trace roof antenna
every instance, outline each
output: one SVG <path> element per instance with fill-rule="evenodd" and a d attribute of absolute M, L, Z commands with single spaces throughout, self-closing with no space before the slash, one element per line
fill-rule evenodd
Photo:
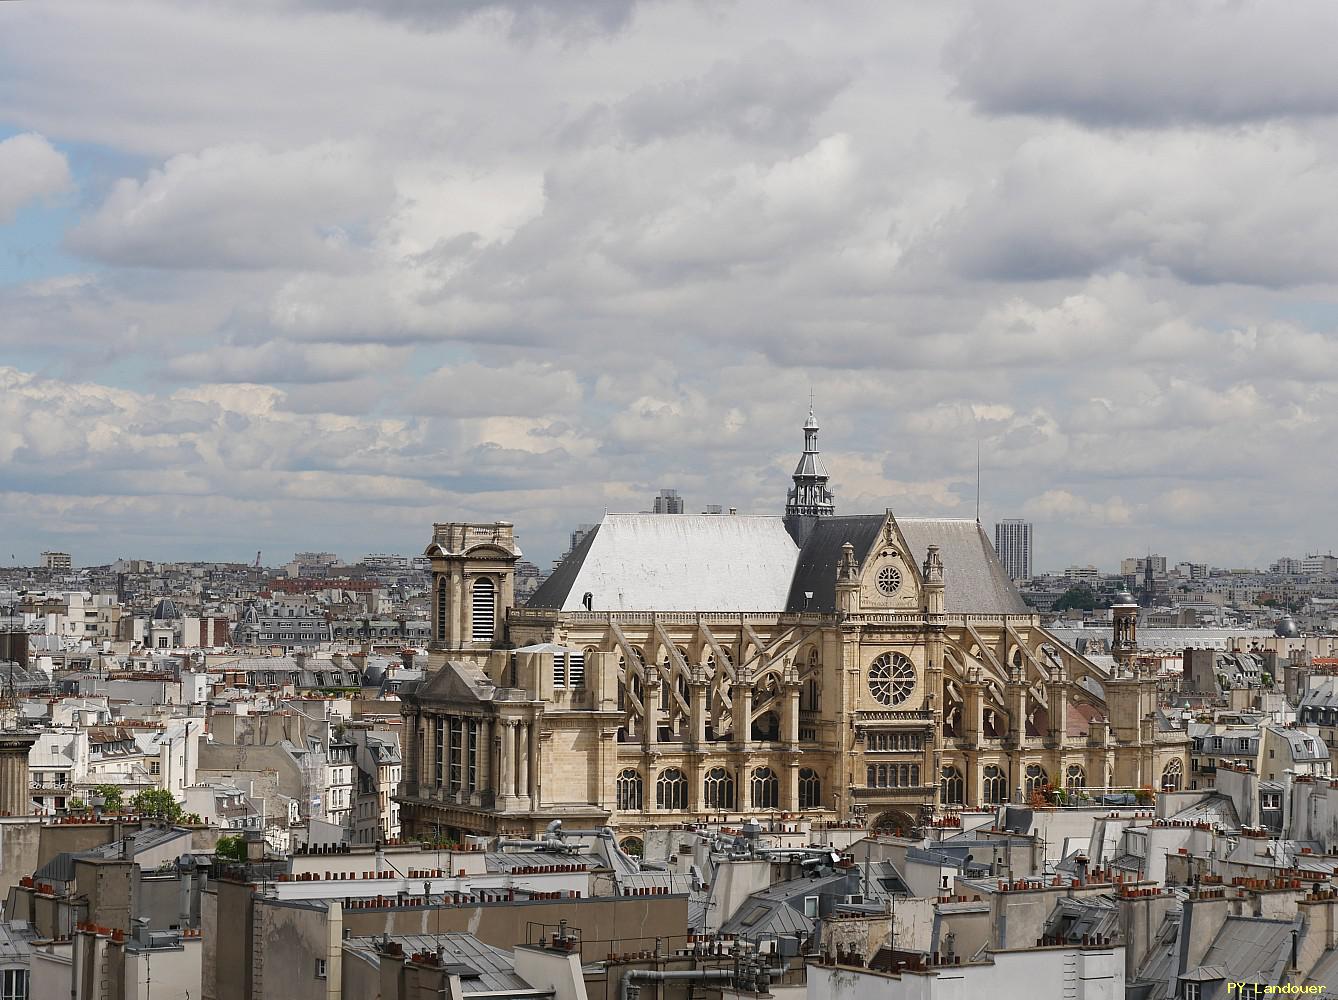
<path fill-rule="evenodd" d="M 976 494 L 976 524 L 980 525 L 980 505 L 981 483 L 981 442 L 979 430 L 979 423 L 978 421 L 976 426 L 977 448 L 977 471 Z"/>

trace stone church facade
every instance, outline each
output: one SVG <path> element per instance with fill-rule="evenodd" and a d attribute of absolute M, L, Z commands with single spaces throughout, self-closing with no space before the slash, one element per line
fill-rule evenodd
<path fill-rule="evenodd" d="M 1016 591 L 975 520 L 836 514 L 811 412 L 784 516 L 610 514 L 588 534 L 523 607 L 513 606 L 513 567 L 520 554 L 511 524 L 438 524 L 426 553 L 432 562 L 434 593 L 432 673 L 403 695 L 405 762 L 399 799 L 405 835 L 455 839 L 471 833 L 532 835 L 559 817 L 572 829 L 611 825 L 625 841 L 652 827 L 723 818 L 798 815 L 907 830 L 945 812 L 1043 796 L 1095 796 L 1108 789 L 1179 788 L 1185 767 L 1186 736 L 1158 711 L 1155 675 L 1136 658 L 1137 609 L 1131 599 L 1116 608 L 1111 662 L 1081 657 L 1047 632 Z"/>

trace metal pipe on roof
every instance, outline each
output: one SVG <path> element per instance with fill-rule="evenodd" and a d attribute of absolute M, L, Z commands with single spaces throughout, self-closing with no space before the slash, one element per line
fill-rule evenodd
<path fill-rule="evenodd" d="M 674 970 L 649 970 L 633 969 L 626 972 L 623 977 L 620 989 L 620 1000 L 631 1000 L 631 992 L 633 981 L 658 982 L 687 980 L 700 981 L 734 979 L 735 969 Z"/>

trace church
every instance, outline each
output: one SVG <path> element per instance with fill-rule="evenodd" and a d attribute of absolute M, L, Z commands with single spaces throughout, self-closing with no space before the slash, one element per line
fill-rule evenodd
<path fill-rule="evenodd" d="M 514 565 L 521 555 L 511 523 L 438 523 L 425 553 L 432 565 L 433 608 L 429 674 L 402 695 L 406 754 L 398 799 L 406 836 L 454 840 L 470 834 L 534 835 L 556 818 L 573 828 L 611 827 L 632 850 L 648 828 L 692 822 L 795 815 L 907 832 L 955 810 L 1012 802 L 1079 801 L 1113 790 L 1180 788 L 1188 737 L 1158 710 L 1155 673 L 1137 659 L 1137 605 L 1121 599 L 1113 612 L 1112 658 L 1104 664 L 1080 655 L 1048 633 L 1010 581 L 979 524 L 970 519 L 839 513 L 818 446 L 818 424 L 811 410 L 783 515 L 606 514 L 521 608 L 514 605 Z"/>

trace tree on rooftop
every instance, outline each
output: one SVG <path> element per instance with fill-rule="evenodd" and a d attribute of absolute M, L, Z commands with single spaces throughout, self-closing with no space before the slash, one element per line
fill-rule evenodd
<path fill-rule="evenodd" d="M 139 792 L 132 801 L 132 809 L 140 815 L 169 820 L 174 822 L 180 819 L 183 813 L 182 809 L 170 792 L 164 789 L 146 789 Z"/>
<path fill-rule="evenodd" d="M 124 804 L 123 793 L 119 787 L 109 784 L 100 784 L 93 787 L 92 791 L 93 795 L 102 797 L 102 808 L 109 812 L 117 812 L 121 810 Z"/>

